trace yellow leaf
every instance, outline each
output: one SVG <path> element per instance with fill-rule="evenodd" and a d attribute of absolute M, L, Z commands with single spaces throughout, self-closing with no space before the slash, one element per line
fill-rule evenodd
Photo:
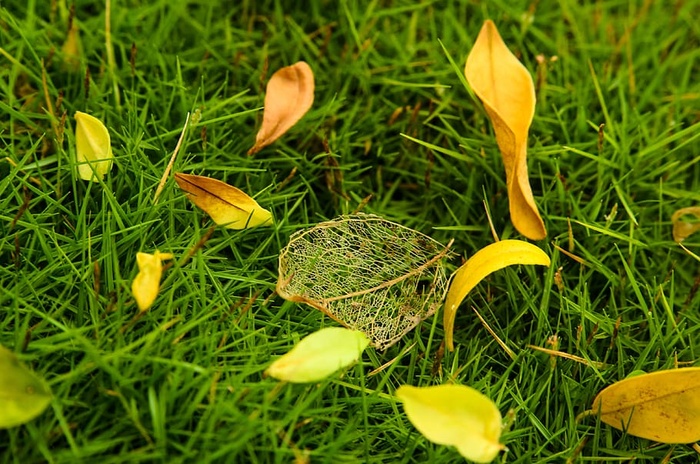
<path fill-rule="evenodd" d="M 42 379 L 23 365 L 11 351 L 0 345 L 0 428 L 10 428 L 26 423 L 41 414 L 51 402 L 51 393 L 49 388 Z"/>
<path fill-rule="evenodd" d="M 510 51 L 500 36 L 494 23 L 488 19 L 484 24 L 466 62 L 465 75 L 474 92 L 482 102 L 494 128 L 497 143 L 501 152 L 505 168 L 511 219 L 516 229 L 525 236 L 534 240 L 542 240 L 546 235 L 545 226 L 538 212 L 529 182 L 527 170 L 527 138 L 535 107 L 535 93 L 532 78 L 527 70 Z"/>
<path fill-rule="evenodd" d="M 514 264 L 530 264 L 550 266 L 550 259 L 541 249 L 527 242 L 516 240 L 504 240 L 490 244 L 480 250 L 454 273 L 445 301 L 444 314 L 444 325 L 446 345 L 451 352 L 454 348 L 453 341 L 454 322 L 457 308 L 466 296 L 480 281 L 493 272 Z"/>
<path fill-rule="evenodd" d="M 290 66 L 282 68 L 272 75 L 267 85 L 264 104 L 263 121 L 256 138 L 254 146 L 248 151 L 248 155 L 254 154 L 275 141 L 285 133 L 301 119 L 312 106 L 314 99 L 314 75 L 312 70 L 306 62 L 301 61 Z"/>
<path fill-rule="evenodd" d="M 700 367 L 693 367 L 668 370 L 634 376 L 615 383 L 602 390 L 593 401 L 592 412 L 598 414 L 603 422 L 632 435 L 664 443 L 691 443 L 700 441 Z"/>
<path fill-rule="evenodd" d="M 675 242 L 680 242 L 699 230 L 700 230 L 700 222 L 696 221 L 700 219 L 700 207 L 688 207 L 679 209 L 673 213 L 672 217 L 673 229 L 673 237 Z M 693 215 L 697 218 L 695 222 L 682 221 L 681 218 L 687 215 Z"/>
<path fill-rule="evenodd" d="M 172 259 L 173 255 L 169 253 L 161 253 L 156 250 L 154 254 L 150 254 L 141 252 L 137 252 L 136 258 L 139 271 L 132 283 L 132 292 L 135 298 L 140 311 L 146 311 L 153 303 L 158 295 L 163 268 L 162 261 Z"/>
<path fill-rule="evenodd" d="M 315 382 L 324 379 L 340 369 L 348 366 L 357 361 L 369 343 L 369 339 L 361 332 L 340 327 L 328 327 L 313 333 L 304 338 L 290 351 L 273 362 L 266 370 L 266 374 L 277 379 L 297 383 Z"/>
<path fill-rule="evenodd" d="M 79 31 L 78 29 L 77 22 L 73 19 L 67 34 L 66 39 L 62 47 L 63 58 L 65 67 L 68 71 L 75 72 L 80 71 L 81 57 L 81 51 Z"/>
<path fill-rule="evenodd" d="M 241 229 L 272 224 L 272 217 L 269 211 L 260 207 L 256 201 L 239 189 L 218 180 L 202 176 L 176 173 L 175 179 L 179 187 L 186 192 L 189 199 L 198 207 L 207 213 L 216 224 L 232 229 Z"/>
<path fill-rule="evenodd" d="M 428 440 L 437 444 L 455 446 L 461 455 L 467 459 L 481 463 L 491 462 L 504 447 L 499 441 L 502 428 L 501 414 L 495 404 L 487 397 L 471 387 L 460 385 L 446 385 L 426 387 L 416 387 L 404 385 L 396 389 L 396 395 L 403 403 L 404 409 L 409 420 Z"/>
<path fill-rule="evenodd" d="M 78 167 L 78 173 L 81 179 L 97 182 L 103 179 L 106 174 L 112 167 L 113 158 L 109 133 L 107 129 L 101 121 L 90 115 L 79 111 L 75 113 L 75 118 L 77 122 L 76 133 L 76 151 Z"/>

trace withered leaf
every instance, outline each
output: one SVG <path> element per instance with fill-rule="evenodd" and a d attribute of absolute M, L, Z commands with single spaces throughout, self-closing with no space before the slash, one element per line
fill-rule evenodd
<path fill-rule="evenodd" d="M 528 130 L 534 115 L 535 101 L 535 92 L 532 78 L 527 70 L 510 51 L 499 34 L 495 24 L 490 20 L 486 20 L 466 61 L 465 76 L 474 92 L 482 102 L 493 125 L 497 143 L 502 154 L 505 168 L 511 219 L 516 229 L 525 236 L 534 240 L 543 239 L 546 235 L 546 229 L 535 204 L 528 177 L 526 156 Z"/>
<path fill-rule="evenodd" d="M 257 134 L 254 146 L 248 150 L 248 155 L 255 154 L 266 146 L 271 144 L 284 134 L 304 116 L 312 106 L 314 99 L 314 75 L 312 70 L 306 62 L 301 61 L 290 66 L 282 68 L 273 74 L 267 84 L 262 125 Z"/>
<path fill-rule="evenodd" d="M 272 214 L 261 206 L 253 199 L 245 193 L 237 188 L 218 180 L 207 177 L 180 173 L 175 173 L 175 179 L 179 187 L 186 192 L 189 199 L 197 206 L 208 214 L 216 224 L 232 229 L 243 229 L 263 225 L 272 225 Z"/>
<path fill-rule="evenodd" d="M 700 230 L 700 207 L 688 207 L 679 209 L 673 213 L 672 217 L 673 229 L 673 237 L 675 242 L 681 242 L 691 235 Z M 689 215 L 695 216 L 696 220 L 693 222 L 680 220 L 681 218 Z"/>

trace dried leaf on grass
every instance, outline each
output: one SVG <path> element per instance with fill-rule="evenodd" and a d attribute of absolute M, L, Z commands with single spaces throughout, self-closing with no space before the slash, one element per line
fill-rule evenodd
<path fill-rule="evenodd" d="M 418 232 L 373 215 L 359 213 L 354 215 L 343 216 L 292 235 L 289 243 L 280 253 L 277 293 L 287 300 L 309 304 L 347 327 L 364 332 L 378 349 L 384 349 L 395 343 L 405 334 L 436 311 L 445 295 L 446 279 L 443 260 L 449 249 L 429 237 Z"/>
<path fill-rule="evenodd" d="M 13 352 L 0 345 L 0 429 L 14 427 L 30 421 L 42 413 L 51 402 L 52 396 L 49 388 L 41 378 L 22 364 L 17 358 Z"/>
<path fill-rule="evenodd" d="M 132 284 L 132 292 L 135 298 L 140 311 L 142 312 L 148 310 L 155 300 L 159 292 L 163 268 L 162 261 L 172 259 L 173 255 L 169 253 L 162 253 L 156 250 L 154 254 L 150 254 L 141 252 L 137 252 L 136 258 L 139 271 Z"/>
<path fill-rule="evenodd" d="M 460 385 L 445 385 L 426 387 L 416 387 L 404 385 L 396 390 L 396 396 L 402 401 L 406 414 L 413 425 L 429 440 L 437 444 L 455 446 L 462 456 L 474 462 L 483 463 L 491 462 L 504 447 L 499 441 L 502 428 L 502 417 L 496 405 L 487 397 L 471 387 Z"/>
<path fill-rule="evenodd" d="M 700 230 L 700 207 L 688 207 L 679 209 L 673 213 L 672 217 L 673 229 L 673 235 L 674 241 L 681 242 L 691 235 Z M 695 220 L 691 222 L 682 220 L 683 216 L 695 216 Z"/>
<path fill-rule="evenodd" d="M 598 414 L 603 422 L 632 435 L 664 443 L 691 443 L 700 441 L 700 368 L 693 367 L 661 371 L 639 375 L 619 381 L 602 390 L 595 398 L 592 407 L 592 413 Z"/>
<path fill-rule="evenodd" d="M 79 111 L 75 113 L 76 124 L 76 152 L 78 173 L 81 179 L 97 182 L 103 179 L 107 172 L 111 169 L 113 161 L 113 157 L 109 132 L 103 123 L 98 119 L 88 114 Z"/>
<path fill-rule="evenodd" d="M 269 211 L 261 207 L 255 200 L 239 189 L 223 182 L 212 178 L 201 176 L 179 173 L 175 173 L 175 179 L 179 187 L 186 192 L 189 199 L 198 207 L 207 213 L 215 223 L 224 227 L 237 230 L 264 225 L 272 225 L 272 217 Z"/>
<path fill-rule="evenodd" d="M 453 334 L 454 330 L 454 322 L 457 309 L 468 293 L 482 280 L 490 274 L 505 267 L 516 264 L 529 264 L 550 266 L 550 258 L 539 248 L 527 242 L 516 240 L 503 240 L 491 244 L 480 250 L 470 258 L 454 274 L 445 301 L 443 326 L 444 324 L 446 346 L 450 351 L 454 350 Z"/>
<path fill-rule="evenodd" d="M 315 382 L 324 379 L 340 369 L 344 368 L 357 361 L 369 343 L 368 338 L 361 332 L 339 327 L 328 327 L 313 333 L 304 338 L 290 351 L 273 362 L 265 373 L 277 379 L 297 383 Z"/>
<path fill-rule="evenodd" d="M 264 103 L 263 122 L 257 134 L 254 146 L 248 150 L 248 155 L 255 154 L 278 139 L 299 121 L 310 109 L 314 100 L 314 75 L 312 70 L 306 62 L 301 61 L 290 66 L 282 68 L 272 75 L 267 85 Z"/>
<path fill-rule="evenodd" d="M 474 92 L 482 102 L 494 128 L 497 143 L 502 154 L 505 168 L 511 219 L 516 229 L 525 236 L 534 240 L 542 240 L 546 235 L 546 229 L 535 204 L 527 173 L 527 138 L 535 107 L 535 92 L 532 78 L 527 70 L 510 51 L 500 36 L 494 23 L 488 19 L 484 24 L 466 62 L 465 75 Z"/>

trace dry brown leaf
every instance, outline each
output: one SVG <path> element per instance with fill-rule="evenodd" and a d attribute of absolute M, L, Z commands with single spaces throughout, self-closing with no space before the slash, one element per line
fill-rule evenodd
<path fill-rule="evenodd" d="M 218 180 L 207 177 L 180 173 L 175 173 L 175 179 L 179 187 L 188 194 L 188 198 L 197 206 L 208 214 L 216 224 L 232 229 L 243 229 L 263 225 L 272 225 L 272 217 L 269 211 L 261 207 L 255 200 L 239 189 Z"/>
<path fill-rule="evenodd" d="M 673 237 L 675 242 L 680 242 L 699 230 L 700 230 L 700 222 L 696 221 L 694 222 L 682 221 L 681 218 L 687 215 L 694 215 L 700 221 L 700 207 L 688 207 L 686 208 L 682 208 L 674 212 L 672 216 L 673 230 Z"/>
<path fill-rule="evenodd" d="M 262 125 L 257 134 L 254 146 L 248 151 L 248 155 L 253 155 L 266 146 L 271 144 L 284 134 L 301 119 L 312 106 L 314 99 L 314 75 L 312 70 L 306 62 L 301 61 L 290 66 L 282 68 L 273 74 L 267 84 Z"/>
<path fill-rule="evenodd" d="M 546 229 L 535 204 L 528 177 L 526 156 L 528 130 L 534 114 L 535 102 L 535 92 L 532 78 L 527 70 L 510 51 L 499 34 L 495 24 L 490 20 L 486 20 L 466 61 L 465 76 L 477 97 L 481 100 L 494 127 L 497 143 L 502 154 L 505 167 L 511 219 L 516 229 L 525 236 L 534 240 L 540 240 L 546 237 Z"/>

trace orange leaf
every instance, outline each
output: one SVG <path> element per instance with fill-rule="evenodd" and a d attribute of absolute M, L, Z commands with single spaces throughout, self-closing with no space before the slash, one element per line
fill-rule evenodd
<path fill-rule="evenodd" d="M 314 99 L 314 73 L 306 62 L 300 61 L 291 66 L 282 68 L 273 74 L 268 82 L 264 104 L 263 123 L 257 134 L 254 146 L 248 151 L 248 155 L 255 154 L 266 146 L 271 144 L 284 134 L 300 120 L 312 106 Z"/>
<path fill-rule="evenodd" d="M 678 242 L 678 243 L 686 239 L 687 237 L 700 230 L 700 222 L 696 222 L 700 217 L 700 207 L 688 207 L 679 209 L 673 213 L 672 217 L 673 229 L 673 235 L 674 241 Z M 697 218 L 695 222 L 682 221 L 681 218 L 687 215 L 693 215 Z"/>
<path fill-rule="evenodd" d="M 207 213 L 216 224 L 232 229 L 243 229 L 260 225 L 270 225 L 272 221 L 271 213 L 259 206 L 257 202 L 241 190 L 218 180 L 207 177 L 180 173 L 175 173 L 175 179 L 179 187 L 188 194 L 188 198 L 198 207 Z"/>
<path fill-rule="evenodd" d="M 490 20 L 486 20 L 466 61 L 465 76 L 474 92 L 482 102 L 493 125 L 497 143 L 502 155 L 505 168 L 511 218 L 516 229 L 525 236 L 534 240 L 542 240 L 546 235 L 546 229 L 535 204 L 528 177 L 526 155 L 528 130 L 534 114 L 535 102 L 534 84 L 528 71 L 509 50 L 499 34 L 495 24 Z"/>

